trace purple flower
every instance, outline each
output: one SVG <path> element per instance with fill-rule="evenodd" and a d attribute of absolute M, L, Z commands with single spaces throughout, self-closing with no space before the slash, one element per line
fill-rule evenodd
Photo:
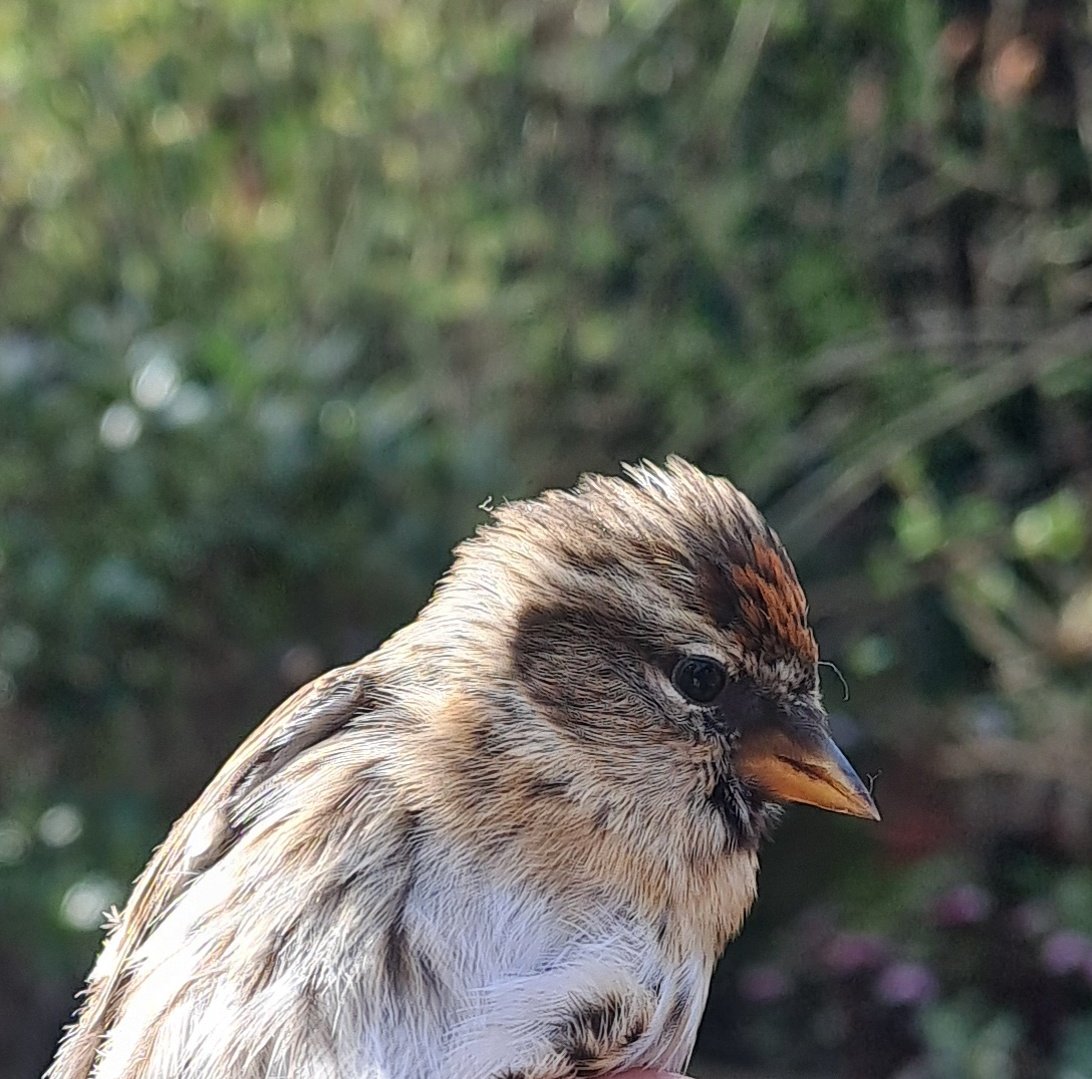
<path fill-rule="evenodd" d="M 846 975 L 878 967 L 886 957 L 889 949 L 886 940 L 872 933 L 838 933 L 824 949 L 823 958 L 829 970 L 836 974 Z"/>
<path fill-rule="evenodd" d="M 754 965 L 741 972 L 739 979 L 739 991 L 744 998 L 755 1003 L 768 1003 L 784 998 L 790 990 L 789 980 L 781 970 L 771 965 Z"/>
<path fill-rule="evenodd" d="M 933 998 L 937 991 L 937 980 L 930 970 L 920 963 L 906 961 L 893 963 L 886 967 L 877 979 L 875 987 L 877 996 L 885 1003 L 892 1006 L 910 1006 L 922 1004 Z"/>
<path fill-rule="evenodd" d="M 976 885 L 967 883 L 953 887 L 938 897 L 933 906 L 933 917 L 936 924 L 944 928 L 953 928 L 981 923 L 989 914 L 992 907 L 992 898 L 986 891 Z"/>
<path fill-rule="evenodd" d="M 1046 970 L 1055 975 L 1064 975 L 1081 969 L 1092 957 L 1092 941 L 1085 935 L 1075 931 L 1062 929 L 1054 932 L 1047 936 L 1043 942 L 1040 955 L 1041 961 Z"/>

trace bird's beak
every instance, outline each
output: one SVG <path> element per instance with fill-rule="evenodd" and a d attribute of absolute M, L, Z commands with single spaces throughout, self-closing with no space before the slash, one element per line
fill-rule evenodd
<path fill-rule="evenodd" d="M 801 803 L 857 817 L 880 820 L 880 814 L 871 796 L 854 769 L 830 736 L 824 732 L 809 732 L 806 738 L 796 739 L 778 728 L 749 733 L 739 744 L 735 761 L 736 770 L 774 801 Z"/>

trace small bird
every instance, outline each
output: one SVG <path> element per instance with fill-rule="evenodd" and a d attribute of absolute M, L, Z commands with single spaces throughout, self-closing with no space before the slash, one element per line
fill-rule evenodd
<path fill-rule="evenodd" d="M 74 1079 L 571 1079 L 645 1069 L 682 1070 L 691 1056 L 715 961 L 739 928 L 755 896 L 758 847 L 787 801 L 878 820 L 873 800 L 831 738 L 818 691 L 818 652 L 798 578 L 778 538 L 748 499 L 727 481 L 671 457 L 663 468 L 644 462 L 619 477 L 585 475 L 575 488 L 501 506 L 457 551 L 452 567 L 418 617 L 364 659 L 321 676 L 283 703 L 246 739 L 158 848 L 111 928 L 48 1078 Z"/>

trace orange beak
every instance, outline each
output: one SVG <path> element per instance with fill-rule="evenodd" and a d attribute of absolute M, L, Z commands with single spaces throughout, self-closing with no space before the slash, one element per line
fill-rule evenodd
<path fill-rule="evenodd" d="M 767 728 L 747 734 L 738 746 L 735 765 L 740 775 L 755 785 L 772 801 L 807 804 L 831 811 L 879 821 L 880 814 L 870 794 L 853 768 L 830 736 L 824 732 L 798 741 L 782 730 Z"/>

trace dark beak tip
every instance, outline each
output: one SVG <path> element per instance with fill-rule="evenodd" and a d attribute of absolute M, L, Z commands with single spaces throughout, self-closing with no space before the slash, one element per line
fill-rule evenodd
<path fill-rule="evenodd" d="M 878 822 L 882 819 L 871 792 L 865 785 L 856 771 L 831 739 L 827 746 L 827 752 L 838 773 L 839 785 L 843 785 L 851 799 L 851 808 L 847 807 L 845 812 L 853 816 Z"/>
<path fill-rule="evenodd" d="M 856 797 L 852 808 L 848 810 L 853 816 L 863 819 L 879 822 L 882 818 L 879 810 L 871 794 L 861 785 L 855 793 Z"/>
<path fill-rule="evenodd" d="M 881 815 L 872 795 L 858 780 L 858 786 L 855 792 L 855 804 L 850 812 L 857 817 L 877 822 L 881 821 Z"/>

